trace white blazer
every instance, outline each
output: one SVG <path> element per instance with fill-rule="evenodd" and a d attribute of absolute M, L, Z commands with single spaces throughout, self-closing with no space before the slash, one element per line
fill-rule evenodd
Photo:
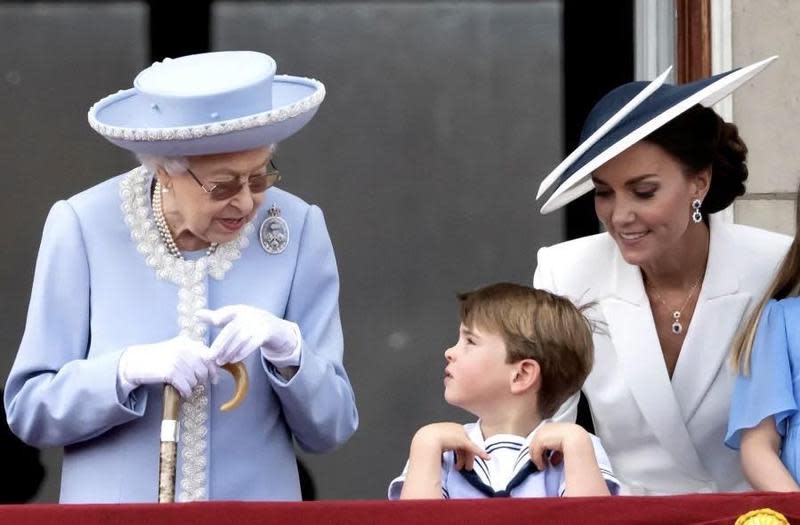
<path fill-rule="evenodd" d="M 592 410 L 596 434 L 600 437 L 626 494 L 656 494 L 740 491 L 750 489 L 740 469 L 738 454 L 723 445 L 735 372 L 728 364 L 729 348 L 737 331 L 760 300 L 792 241 L 789 237 L 741 225 L 729 224 L 712 215 L 710 225 L 710 246 L 706 272 L 695 309 L 671 381 L 666 368 L 640 269 L 625 262 L 611 236 L 603 233 L 540 249 L 533 285 L 568 297 L 578 304 L 597 303 L 586 315 L 599 324 L 599 332 L 594 335 L 595 355 L 594 367 L 582 388 Z M 574 421 L 577 409 L 577 394 L 563 405 L 556 418 Z"/>

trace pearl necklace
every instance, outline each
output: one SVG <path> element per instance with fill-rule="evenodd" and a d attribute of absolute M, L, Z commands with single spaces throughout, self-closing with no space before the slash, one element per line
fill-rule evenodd
<path fill-rule="evenodd" d="M 152 206 L 155 223 L 161 237 L 171 255 L 179 259 L 183 259 L 183 255 L 175 242 L 167 224 L 163 210 L 162 196 L 163 188 L 159 181 L 156 182 L 152 199 Z M 210 256 L 216 250 L 218 243 L 211 243 L 206 252 L 206 256 Z"/>

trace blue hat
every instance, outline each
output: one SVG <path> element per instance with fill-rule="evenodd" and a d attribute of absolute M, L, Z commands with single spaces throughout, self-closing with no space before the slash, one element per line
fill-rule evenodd
<path fill-rule="evenodd" d="M 276 74 L 276 63 L 269 55 L 251 51 L 229 51 L 191 55 L 155 63 L 137 75 L 132 89 L 123 90 L 99 100 L 89 110 L 88 119 L 92 128 L 114 144 L 137 153 L 172 156 L 186 156 L 241 151 L 279 142 L 300 130 L 315 114 L 325 95 L 324 85 L 317 80 Z"/>
<path fill-rule="evenodd" d="M 671 85 L 664 82 L 671 68 L 651 82 L 632 82 L 616 88 L 603 97 L 590 112 L 582 130 L 580 145 L 541 182 L 537 195 L 537 200 L 557 181 L 557 187 L 539 211 L 544 215 L 559 208 L 591 190 L 593 186 L 591 173 L 608 161 L 697 104 L 708 107 L 713 105 L 760 72 L 778 56 L 774 56 L 754 64 L 683 85 Z"/>

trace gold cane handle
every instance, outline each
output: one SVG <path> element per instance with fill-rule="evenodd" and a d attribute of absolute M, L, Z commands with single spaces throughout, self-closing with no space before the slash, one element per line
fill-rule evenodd
<path fill-rule="evenodd" d="M 233 376 L 235 383 L 235 391 L 233 397 L 228 401 L 220 406 L 220 410 L 224 411 L 228 411 L 237 407 L 243 402 L 249 388 L 249 377 L 246 368 L 242 362 L 224 364 L 222 368 L 229 372 Z"/>
<path fill-rule="evenodd" d="M 159 471 L 159 482 L 158 499 L 159 503 L 171 503 L 175 501 L 175 488 L 178 433 L 178 416 L 180 408 L 180 396 L 176 389 L 167 383 L 164 387 L 162 414 Z M 246 368 L 242 362 L 224 364 L 222 367 L 232 375 L 235 381 L 235 391 L 233 397 L 219 408 L 223 411 L 228 411 L 237 407 L 244 401 L 249 387 L 249 378 Z"/>

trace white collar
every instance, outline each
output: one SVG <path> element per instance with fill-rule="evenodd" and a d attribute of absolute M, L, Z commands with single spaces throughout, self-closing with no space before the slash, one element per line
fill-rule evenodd
<path fill-rule="evenodd" d="M 221 280 L 225 274 L 241 256 L 241 252 L 249 243 L 248 236 L 255 230 L 251 223 L 247 223 L 238 236 L 234 239 L 218 246 L 214 253 L 195 260 L 182 260 L 170 254 L 155 225 L 150 197 L 150 190 L 153 175 L 144 168 L 137 168 L 128 173 L 120 183 L 121 206 L 126 224 L 130 227 L 131 237 L 136 244 L 137 249 L 145 259 L 147 265 L 153 267 L 158 278 L 168 280 L 181 287 L 191 287 L 192 282 L 202 281 L 206 273 L 215 279 Z"/>
<path fill-rule="evenodd" d="M 525 467 L 530 459 L 529 454 L 530 443 L 538 430 L 550 419 L 543 420 L 525 437 L 512 434 L 496 434 L 488 438 L 484 438 L 480 426 L 480 419 L 468 428 L 467 432 L 469 439 L 489 453 L 492 458 L 489 462 L 476 457 L 474 469 L 482 482 L 496 490 L 502 490 L 517 473 Z"/>

